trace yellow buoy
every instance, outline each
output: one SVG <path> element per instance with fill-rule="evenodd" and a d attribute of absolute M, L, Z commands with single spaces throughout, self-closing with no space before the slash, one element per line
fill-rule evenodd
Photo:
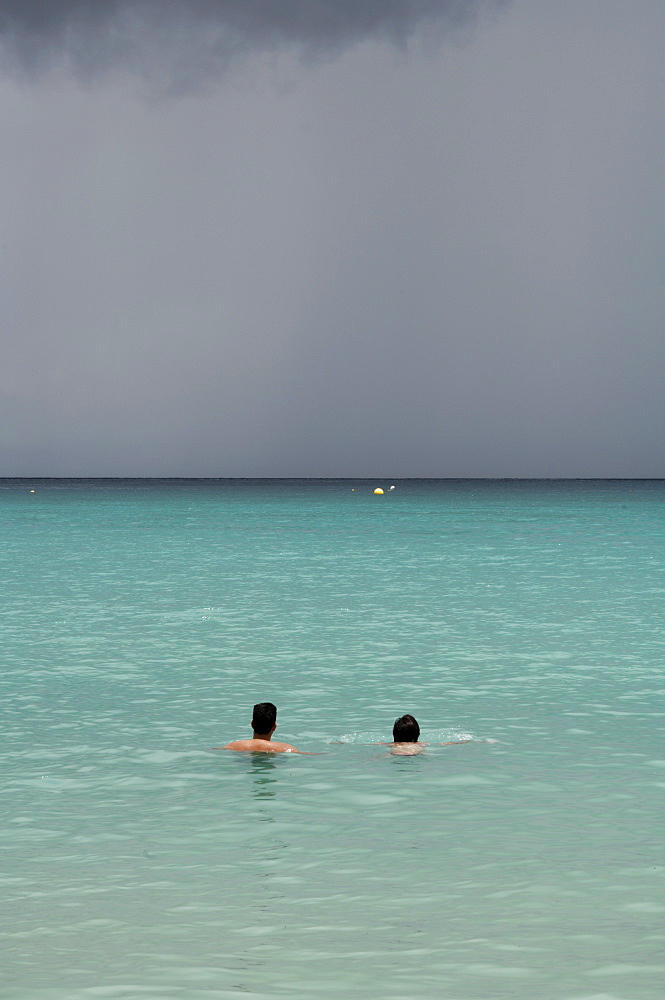
<path fill-rule="evenodd" d="M 374 494 L 383 494 L 384 492 L 385 491 L 381 488 L 377 488 L 374 490 Z"/>

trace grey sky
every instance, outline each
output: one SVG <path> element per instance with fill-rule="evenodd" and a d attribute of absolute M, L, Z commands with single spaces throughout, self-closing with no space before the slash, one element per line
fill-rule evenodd
<path fill-rule="evenodd" d="M 163 3 L 168 15 L 150 33 L 151 4 L 24 2 L 11 25 L 4 18 L 13 4 L 0 1 L 5 73 L 0 81 L 3 151 L 0 169 L 2 349 L 0 372 L 0 475 L 664 476 L 665 236 L 664 5 L 658 0 L 516 0 L 509 4 L 359 2 L 190 2 L 196 17 L 181 18 L 182 4 Z"/>

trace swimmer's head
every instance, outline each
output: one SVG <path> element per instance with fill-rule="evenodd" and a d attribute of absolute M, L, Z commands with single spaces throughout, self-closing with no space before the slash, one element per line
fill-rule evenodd
<path fill-rule="evenodd" d="M 393 740 L 397 743 L 414 743 L 418 741 L 420 733 L 420 729 L 418 724 L 414 717 L 410 715 L 404 715 L 396 720 L 393 727 Z"/>
<path fill-rule="evenodd" d="M 276 708 L 274 704 L 270 703 L 259 703 L 254 706 L 251 726 L 255 733 L 264 734 L 272 731 L 276 725 Z"/>

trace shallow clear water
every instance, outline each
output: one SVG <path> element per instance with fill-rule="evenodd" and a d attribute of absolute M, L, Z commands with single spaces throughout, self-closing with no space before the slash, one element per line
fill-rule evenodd
<path fill-rule="evenodd" d="M 665 776 L 664 717 L 665 482 L 395 482 L 396 490 L 373 496 L 374 481 L 1 481 L 0 486 L 0 586 L 4 621 L 0 705 L 4 756 L 0 845 L 2 1000 L 174 997 L 190 1000 L 383 997 L 389 1000 L 662 1000 L 665 977 L 663 806 Z M 209 749 L 248 734 L 252 703 L 263 699 L 279 705 L 277 736 L 319 756 L 252 756 Z M 394 718 L 411 711 L 431 742 L 472 736 L 473 743 L 430 748 L 419 757 L 397 758 L 372 742 L 389 739 Z"/>

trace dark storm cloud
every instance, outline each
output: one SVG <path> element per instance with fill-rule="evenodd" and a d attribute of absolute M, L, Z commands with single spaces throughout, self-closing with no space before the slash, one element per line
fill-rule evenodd
<path fill-rule="evenodd" d="M 232 58 L 254 51 L 286 46 L 313 54 L 339 49 L 372 38 L 401 43 L 423 28 L 435 30 L 464 23 L 483 7 L 500 5 L 507 0 L 0 0 L 0 32 L 6 57 L 31 70 L 64 55 L 77 70 L 90 73 L 120 63 L 151 73 L 151 64 L 174 60 L 175 75 L 196 77 L 222 70 Z"/>
<path fill-rule="evenodd" d="M 0 74 L 3 156 L 0 189 L 0 476 L 663 476 L 665 468 L 665 368 L 663 70 L 665 6 L 661 0 L 513 0 L 500 11 L 498 3 L 253 0 L 119 0 L 0 2 L 0 48 L 6 40 Z M 145 100 L 148 93 L 186 95 L 187 100 Z"/>
<path fill-rule="evenodd" d="M 17 0 L 1 0 L 0 5 L 0 22 L 3 31 L 47 40 L 60 39 L 69 28 L 105 28 L 124 12 L 132 10 L 150 19 L 168 16 L 183 17 L 192 21 L 199 19 L 244 35 L 249 43 L 263 44 L 274 40 L 295 41 L 324 46 L 380 33 L 397 36 L 407 34 L 423 19 L 448 18 L 459 21 L 475 13 L 483 0 Z"/>

